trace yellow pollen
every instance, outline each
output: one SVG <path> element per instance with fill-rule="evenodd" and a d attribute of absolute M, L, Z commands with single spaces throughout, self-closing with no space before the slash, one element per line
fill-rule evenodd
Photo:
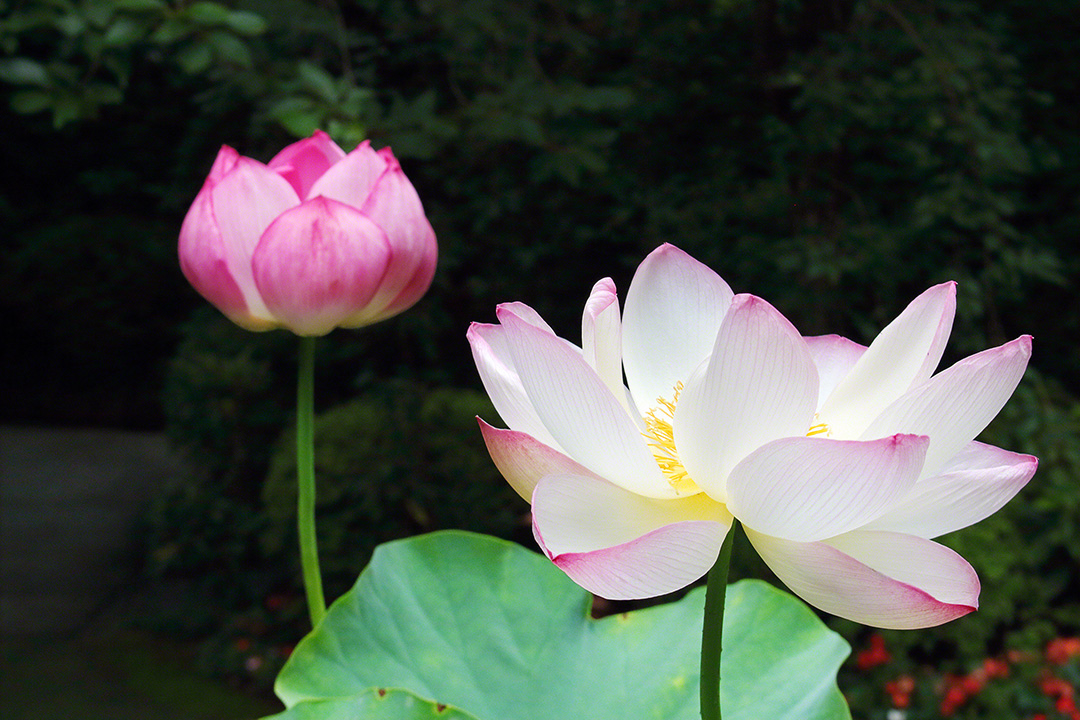
<path fill-rule="evenodd" d="M 810 428 L 806 435 L 807 437 L 822 436 L 827 437 L 831 435 L 831 429 L 827 423 L 819 423 L 810 427 Z M 816 414 L 814 419 L 817 419 Z"/>
<path fill-rule="evenodd" d="M 673 400 L 668 400 L 662 396 L 657 398 L 657 406 L 648 411 L 644 418 L 646 430 L 641 434 L 645 437 L 659 467 L 673 488 L 680 494 L 694 494 L 702 491 L 690 477 L 679 458 L 673 435 L 673 420 L 675 408 L 684 386 L 680 380 L 674 387 Z"/>

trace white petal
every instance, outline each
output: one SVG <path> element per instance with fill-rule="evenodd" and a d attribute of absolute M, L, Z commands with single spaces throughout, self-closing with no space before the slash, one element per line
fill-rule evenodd
<path fill-rule="evenodd" d="M 996 415 L 1011 395 L 1023 374 L 1031 354 L 1031 336 L 1023 336 L 1004 345 L 981 352 L 964 359 L 905 394 L 881 413 L 862 434 L 864 439 L 900 433 L 928 435 L 931 439 L 923 474 L 923 478 L 935 474 L 981 432 Z"/>
<path fill-rule="evenodd" d="M 662 397 L 671 400 L 675 384 L 686 380 L 690 374 L 712 351 L 717 332 L 731 303 L 732 290 L 714 271 L 673 246 L 664 244 L 645 258 L 634 275 L 625 302 L 623 326 L 623 359 L 628 385 L 641 416 L 657 405 L 657 398 Z"/>
<path fill-rule="evenodd" d="M 930 377 L 939 362 L 950 332 L 955 311 L 955 283 L 949 282 L 930 288 L 918 297 L 891 323 L 881 332 L 846 376 L 823 402 L 819 411 L 821 420 L 829 424 L 834 438 L 853 439 L 859 437 L 874 418 L 906 391 Z"/>
<path fill-rule="evenodd" d="M 1033 476 L 1038 464 L 1036 457 L 1011 452 L 973 441 L 934 476 L 920 480 L 910 493 L 883 515 L 867 525 L 867 529 L 873 529 L 900 532 L 926 538 L 933 538 L 971 525 L 989 516 L 1005 505 Z"/>
<path fill-rule="evenodd" d="M 925 436 L 899 435 L 867 442 L 801 437 L 778 439 L 756 450 L 733 469 L 727 483 L 729 511 L 749 528 L 774 537 L 803 542 L 825 539 L 858 528 L 879 516 L 910 491 L 920 473 L 928 442 Z"/>
<path fill-rule="evenodd" d="M 541 478 L 547 475 L 556 474 L 592 475 L 588 470 L 563 454 L 523 432 L 495 428 L 478 418 L 485 443 L 495 465 L 513 489 L 527 501 L 531 502 L 534 489 Z"/>
<path fill-rule="evenodd" d="M 800 543 L 771 537 L 748 530 L 747 535 L 769 567 L 793 592 L 815 607 L 837 616 L 875 627 L 890 629 L 913 629 L 936 626 L 970 613 L 978 607 L 979 581 L 972 567 L 954 551 L 928 540 L 898 533 L 856 531 L 825 542 Z"/>
<path fill-rule="evenodd" d="M 524 303 L 520 302 L 510 302 L 497 305 L 497 312 L 504 313 L 510 313 L 530 324 L 552 335 L 555 335 L 554 330 L 543 319 L 537 311 Z"/>
<path fill-rule="evenodd" d="M 821 405 L 829 396 L 841 380 L 845 377 L 865 351 L 866 347 L 841 336 L 834 334 L 830 335 L 807 337 L 805 339 L 819 374 L 819 388 L 817 406 Z"/>
<path fill-rule="evenodd" d="M 674 497 L 675 491 L 662 474 L 635 422 L 572 345 L 500 308 L 499 317 L 522 384 L 544 425 L 566 454 L 593 472 L 629 490 L 651 497 Z"/>
<path fill-rule="evenodd" d="M 582 346 L 583 356 L 616 398 L 622 403 L 629 414 L 630 408 L 627 402 L 627 393 L 622 378 L 621 324 L 619 308 L 615 285 L 608 277 L 595 283 L 584 310 L 582 320 Z"/>
<path fill-rule="evenodd" d="M 681 461 L 695 482 L 715 499 L 722 502 L 726 499 L 725 484 L 731 469 L 759 446 L 781 437 L 804 436 L 810 428 L 818 389 L 817 373 L 805 342 L 796 330 L 777 310 L 759 297 L 740 295 L 735 298 L 718 334 L 710 361 L 689 378 L 675 410 L 674 425 L 675 442 Z"/>
<path fill-rule="evenodd" d="M 551 475 L 540 480 L 533 495 L 534 534 L 543 551 L 577 583 L 591 592 L 609 599 L 628 599 L 652 597 L 675 591 L 704 576 L 715 562 L 724 537 L 731 523 L 731 517 L 722 506 L 701 494 L 685 499 L 661 500 L 644 498 L 593 476 Z"/>
<path fill-rule="evenodd" d="M 511 429 L 523 432 L 556 449 L 561 448 L 543 424 L 522 385 L 505 338 L 505 330 L 500 326 L 487 324 L 473 323 L 467 333 L 475 363 L 486 391 L 500 417 Z"/>

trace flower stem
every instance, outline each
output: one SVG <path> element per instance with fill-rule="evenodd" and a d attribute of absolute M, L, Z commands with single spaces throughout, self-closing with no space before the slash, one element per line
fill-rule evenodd
<path fill-rule="evenodd" d="M 303 578 L 312 626 L 317 626 L 326 613 L 318 556 L 315 526 L 315 487 L 313 426 L 314 402 L 314 357 L 315 337 L 301 337 L 297 389 L 297 465 L 298 487 L 298 528 Z"/>
<path fill-rule="evenodd" d="M 722 637 L 724 609 L 732 546 L 738 520 L 734 520 L 722 544 L 717 560 L 708 575 L 703 623 L 700 688 L 700 710 L 702 720 L 721 720 L 720 689 Z"/>

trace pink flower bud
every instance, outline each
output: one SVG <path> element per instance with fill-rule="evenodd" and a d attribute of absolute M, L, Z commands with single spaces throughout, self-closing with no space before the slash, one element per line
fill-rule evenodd
<path fill-rule="evenodd" d="M 436 239 L 417 194 L 388 147 L 376 152 L 367 140 L 347 155 L 322 131 L 287 147 L 265 165 L 224 146 L 182 224 L 179 240 L 180 269 L 195 289 L 238 325 L 252 331 L 283 327 L 304 336 L 324 335 L 336 327 L 358 328 L 394 316 L 416 303 L 431 285 L 437 258 Z"/>

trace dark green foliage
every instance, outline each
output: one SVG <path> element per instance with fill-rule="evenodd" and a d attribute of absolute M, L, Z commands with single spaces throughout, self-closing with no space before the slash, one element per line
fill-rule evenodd
<path fill-rule="evenodd" d="M 4 398 L 0 420 L 79 424 L 92 420 L 112 426 L 143 426 L 161 422 L 160 399 L 146 389 L 161 385 L 167 358 L 176 343 L 176 327 L 186 313 L 175 305 L 175 296 L 188 291 L 175 268 L 174 227 L 158 217 L 129 214 L 77 215 L 6 238 L 0 264 L 0 312 L 4 316 L 6 341 L 0 344 L 0 385 Z"/>
<path fill-rule="evenodd" d="M 478 415 L 490 420 L 498 416 L 483 393 L 443 388 L 429 390 L 414 383 L 393 382 L 318 416 L 315 427 L 317 522 L 321 565 L 331 598 L 350 587 L 378 543 L 438 529 L 459 528 L 510 538 L 528 535 L 527 507 L 501 477 L 490 461 L 475 419 Z M 296 479 L 294 434 L 286 435 L 275 454 L 263 492 L 267 526 L 262 543 L 268 555 L 299 573 L 295 549 Z"/>

